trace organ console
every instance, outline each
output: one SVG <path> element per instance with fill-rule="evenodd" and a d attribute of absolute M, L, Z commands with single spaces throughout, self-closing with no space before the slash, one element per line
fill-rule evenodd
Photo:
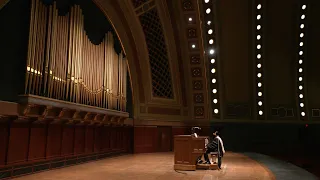
<path fill-rule="evenodd" d="M 196 164 L 198 157 L 202 155 L 205 151 L 205 139 L 208 137 L 201 136 L 195 137 L 191 135 L 178 135 L 174 136 L 174 169 L 177 170 L 196 170 Z"/>

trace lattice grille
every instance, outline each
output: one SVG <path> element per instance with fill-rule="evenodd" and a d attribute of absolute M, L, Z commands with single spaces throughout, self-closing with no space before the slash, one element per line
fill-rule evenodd
<path fill-rule="evenodd" d="M 136 8 L 149 1 L 150 0 L 132 0 L 132 3 L 135 8 Z"/>
<path fill-rule="evenodd" d="M 151 66 L 152 84 L 153 96 L 157 97 L 168 98 L 172 99 L 174 97 L 173 93 L 172 84 L 171 74 L 168 57 L 165 40 L 160 20 L 156 9 L 155 8 L 140 16 L 140 20 L 145 36 L 149 54 L 150 68 Z"/>

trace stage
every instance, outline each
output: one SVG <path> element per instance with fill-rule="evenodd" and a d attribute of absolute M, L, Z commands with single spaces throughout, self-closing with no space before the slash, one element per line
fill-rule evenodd
<path fill-rule="evenodd" d="M 311 174 L 304 170 L 290 164 L 270 158 L 270 157 L 253 153 L 245 153 L 246 155 L 237 153 L 227 152 L 223 160 L 222 170 L 177 171 L 173 170 L 173 163 L 174 158 L 173 153 L 157 153 L 143 154 L 125 155 L 117 157 L 109 158 L 97 161 L 59 169 L 39 173 L 27 176 L 16 178 L 18 180 L 51 180 L 55 179 L 64 180 L 70 179 L 79 180 L 86 180 L 90 179 L 95 180 L 161 180 L 181 180 L 185 179 L 192 180 L 255 180 L 270 180 L 279 179 L 279 171 L 282 176 L 281 180 L 285 177 L 285 179 L 300 179 L 308 180 L 317 179 Z M 284 172 L 286 163 L 288 168 L 292 168 Z M 273 169 L 276 167 L 281 169 Z M 275 163 L 270 165 L 270 163 Z"/>

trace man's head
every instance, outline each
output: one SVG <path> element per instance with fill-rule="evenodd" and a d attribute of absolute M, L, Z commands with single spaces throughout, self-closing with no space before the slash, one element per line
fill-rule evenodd
<path fill-rule="evenodd" d="M 218 131 L 214 131 L 213 135 L 214 137 L 219 136 L 219 132 Z"/>

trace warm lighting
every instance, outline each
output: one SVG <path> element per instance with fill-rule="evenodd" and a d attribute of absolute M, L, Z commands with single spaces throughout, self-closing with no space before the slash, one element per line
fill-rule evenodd
<path fill-rule="evenodd" d="M 262 5 L 260 4 L 258 4 L 257 7 L 257 9 L 261 9 Z"/>
<path fill-rule="evenodd" d="M 299 55 L 303 55 L 303 51 L 299 51 Z"/>
<path fill-rule="evenodd" d="M 27 66 L 27 71 L 30 71 L 31 68 L 29 67 L 31 66 Z"/>
<path fill-rule="evenodd" d="M 260 20 L 261 19 L 261 15 L 257 15 L 257 20 Z"/>
<path fill-rule="evenodd" d="M 217 114 L 218 114 L 219 110 L 218 112 L 218 109 L 214 109 L 214 113 Z"/>
<path fill-rule="evenodd" d="M 217 89 L 213 89 L 212 91 L 215 95 L 217 93 Z"/>
<path fill-rule="evenodd" d="M 193 48 L 197 47 L 193 44 L 192 47 Z"/>
<path fill-rule="evenodd" d="M 298 45 L 303 46 L 303 42 L 299 42 L 301 43 Z"/>
<path fill-rule="evenodd" d="M 214 50 L 212 48 L 209 52 L 210 54 L 214 54 Z"/>
<path fill-rule="evenodd" d="M 215 73 L 216 71 L 214 67 L 212 70 L 211 68 L 211 73 Z"/>
<path fill-rule="evenodd" d="M 71 79 L 73 82 L 75 78 L 73 77 L 71 77 Z"/>
<path fill-rule="evenodd" d="M 262 101 L 259 101 L 258 104 L 260 106 L 262 106 Z"/>
<path fill-rule="evenodd" d="M 257 25 L 257 30 L 260 30 L 261 29 L 261 25 Z"/>
<path fill-rule="evenodd" d="M 304 61 L 300 59 L 299 62 L 299 64 L 302 64 L 303 62 Z"/>
<path fill-rule="evenodd" d="M 301 116 L 305 116 L 305 112 L 301 112 Z"/>
<path fill-rule="evenodd" d="M 262 92 L 258 92 L 258 96 L 261 97 L 262 96 Z"/>
<path fill-rule="evenodd" d="M 191 22 L 192 20 L 191 16 L 188 20 Z"/>
<path fill-rule="evenodd" d="M 303 70 L 302 68 L 299 68 L 299 69 L 300 74 Z"/>
<path fill-rule="evenodd" d="M 259 78 L 261 78 L 262 74 L 260 73 L 258 73 L 257 76 Z"/>
<path fill-rule="evenodd" d="M 259 43 L 257 46 L 257 49 L 261 49 L 261 45 Z"/>
<path fill-rule="evenodd" d="M 212 79 L 212 83 L 216 83 L 216 79 Z"/>
<path fill-rule="evenodd" d="M 208 3 L 210 1 L 208 0 L 204 0 L 205 3 Z"/>
<path fill-rule="evenodd" d="M 300 94 L 299 97 L 300 98 L 302 99 L 303 98 L 303 94 Z"/>
<path fill-rule="evenodd" d="M 257 68 L 261 68 L 261 64 L 259 64 L 261 63 L 257 64 Z"/>
<path fill-rule="evenodd" d="M 214 98 L 213 103 L 217 104 L 218 100 L 216 98 L 215 100 Z"/>
<path fill-rule="evenodd" d="M 300 103 L 300 107 L 304 107 L 304 103 Z"/>
<path fill-rule="evenodd" d="M 212 28 L 211 30 L 210 28 L 208 31 L 208 34 L 212 34 L 213 32 Z"/>
<path fill-rule="evenodd" d="M 306 5 L 302 5 L 302 9 L 305 10 L 306 9 Z"/>
<path fill-rule="evenodd" d="M 207 24 L 210 25 L 211 23 L 211 21 L 207 21 Z"/>
<path fill-rule="evenodd" d="M 34 72 L 34 70 L 35 69 L 31 68 L 31 72 Z"/>
<path fill-rule="evenodd" d="M 209 44 L 213 44 L 214 41 L 212 40 L 214 39 L 210 39 L 209 42 Z"/>
<path fill-rule="evenodd" d="M 301 16 L 302 21 L 304 18 L 305 20 L 305 15 L 304 14 L 302 15 Z"/>
<path fill-rule="evenodd" d="M 261 54 L 258 54 L 257 57 L 257 59 L 261 59 Z"/>
<path fill-rule="evenodd" d="M 304 37 L 304 33 L 300 33 L 300 38 L 303 38 Z"/>
<path fill-rule="evenodd" d="M 257 35 L 257 40 L 260 40 L 261 39 L 261 35 Z"/>
<path fill-rule="evenodd" d="M 302 81 L 304 79 L 301 77 L 299 77 L 299 81 Z"/>
<path fill-rule="evenodd" d="M 258 84 L 258 87 L 261 87 L 262 85 L 262 83 L 260 81 Z"/>
<path fill-rule="evenodd" d="M 214 64 L 215 63 L 215 59 L 211 59 L 211 63 Z"/>
<path fill-rule="evenodd" d="M 54 74 L 53 73 L 52 69 L 51 71 L 50 69 L 50 75 Z"/>
<path fill-rule="evenodd" d="M 263 115 L 263 111 L 260 110 L 259 113 L 259 115 Z"/>
<path fill-rule="evenodd" d="M 302 90 L 303 88 L 304 87 L 300 85 L 299 88 L 299 90 Z"/>
<path fill-rule="evenodd" d="M 208 9 L 207 7 L 206 12 L 208 15 L 211 11 L 211 9 L 209 8 Z"/>
<path fill-rule="evenodd" d="M 301 24 L 300 27 L 302 30 L 304 28 L 304 24 Z"/>

